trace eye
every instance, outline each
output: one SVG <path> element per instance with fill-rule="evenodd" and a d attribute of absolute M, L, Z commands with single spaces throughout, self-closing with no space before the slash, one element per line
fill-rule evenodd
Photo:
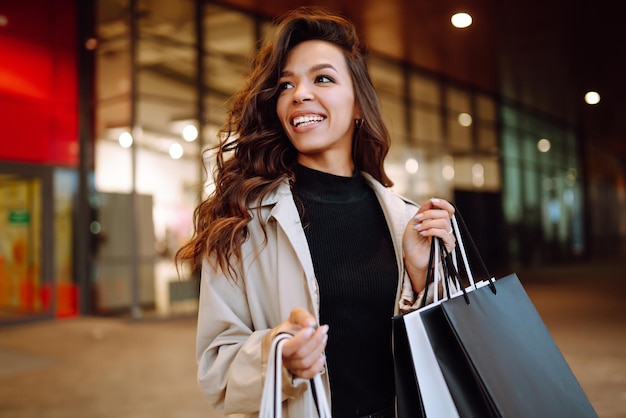
<path fill-rule="evenodd" d="M 293 88 L 293 84 L 289 82 L 280 82 L 278 86 L 278 90 L 281 91 L 282 91 Z"/>
<path fill-rule="evenodd" d="M 331 83 L 335 81 L 330 77 L 325 75 L 324 75 L 320 75 L 316 77 L 315 82 L 318 83 Z"/>

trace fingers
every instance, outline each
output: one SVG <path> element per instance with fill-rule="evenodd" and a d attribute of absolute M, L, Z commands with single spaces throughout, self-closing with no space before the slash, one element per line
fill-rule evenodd
<path fill-rule="evenodd" d="M 431 198 L 421 206 L 418 212 L 423 212 L 431 210 L 438 211 L 443 211 L 447 212 L 447 216 L 450 218 L 454 215 L 455 209 L 453 205 L 449 202 L 444 199 L 436 198 Z"/>
<path fill-rule="evenodd" d="M 316 317 L 306 310 L 300 307 L 295 307 L 290 313 L 288 320 L 283 323 L 284 329 L 294 336 L 283 345 L 283 365 L 294 375 L 303 378 L 312 378 L 323 369 L 325 362 L 324 352 L 328 337 L 328 325 L 318 327 Z"/>
<path fill-rule="evenodd" d="M 297 327 L 301 327 L 306 328 L 315 326 L 317 322 L 315 317 L 305 309 L 301 307 L 296 307 L 290 312 L 289 321 L 290 322 Z"/>
<path fill-rule="evenodd" d="M 423 236 L 439 236 L 440 232 L 449 234 L 451 230 L 451 218 L 455 211 L 453 206 L 445 200 L 436 198 L 432 198 L 421 206 L 413 219 L 414 224 L 412 228 Z M 436 231 L 440 229 L 441 231 Z"/>
<path fill-rule="evenodd" d="M 422 236 L 441 236 L 443 239 L 443 235 L 449 235 L 451 228 L 451 223 L 449 218 L 433 218 L 429 219 L 424 217 L 419 217 L 419 213 L 415 223 L 412 229 L 418 232 Z"/>
<path fill-rule="evenodd" d="M 454 206 L 444 199 L 432 198 L 421 206 L 413 220 L 414 224 L 412 228 L 415 231 L 422 237 L 438 237 L 442 239 L 447 247 L 448 251 L 453 251 L 456 241 L 452 231 L 451 219 L 455 211 Z"/>
<path fill-rule="evenodd" d="M 323 369 L 325 362 L 324 352 L 328 338 L 328 326 L 324 325 L 316 328 L 310 327 L 305 328 L 296 333 L 283 347 L 283 365 L 294 375 L 303 378 L 309 379 L 313 377 Z"/>

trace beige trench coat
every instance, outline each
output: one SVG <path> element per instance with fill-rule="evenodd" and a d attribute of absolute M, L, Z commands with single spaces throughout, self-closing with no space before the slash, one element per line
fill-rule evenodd
<path fill-rule="evenodd" d="M 316 278 L 305 234 L 288 184 L 284 184 L 262 202 L 261 216 L 267 227 L 267 243 L 255 210 L 251 211 L 253 218 L 248 225 L 249 239 L 242 245 L 242 259 L 236 264 L 239 280 L 235 283 L 220 271 L 216 271 L 205 261 L 202 270 L 198 320 L 196 357 L 198 365 L 198 381 L 202 392 L 213 406 L 225 414 L 240 414 L 245 417 L 258 417 L 267 353 L 263 346 L 265 335 L 288 318 L 291 310 L 296 307 L 304 307 L 319 318 L 319 296 Z M 417 210 L 418 206 L 398 196 L 368 175 L 363 174 L 379 199 L 392 236 L 399 273 L 395 312 L 407 311 L 417 304 L 417 298 L 405 273 L 402 256 L 402 236 L 407 223 Z M 284 370 L 283 405 L 283 418 L 308 418 L 317 416 L 308 387 L 308 381 L 292 377 Z M 327 374 L 323 374 L 326 388 L 330 394 Z"/>

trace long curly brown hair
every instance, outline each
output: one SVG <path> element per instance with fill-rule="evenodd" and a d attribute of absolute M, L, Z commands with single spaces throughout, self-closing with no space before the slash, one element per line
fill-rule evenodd
<path fill-rule="evenodd" d="M 248 238 L 247 224 L 252 218 L 252 206 L 282 183 L 295 180 L 294 169 L 297 153 L 283 130 L 276 113 L 276 104 L 279 93 L 279 78 L 287 57 L 293 47 L 306 40 L 323 40 L 338 46 L 343 51 L 352 79 L 357 104 L 364 122 L 354 133 L 352 152 L 355 168 L 368 173 L 385 186 L 393 185 L 384 170 L 384 160 L 390 147 L 390 137 L 381 115 L 379 103 L 364 60 L 366 48 L 359 40 L 354 25 L 345 18 L 321 8 L 303 7 L 287 13 L 280 19 L 273 41 L 265 44 L 253 59 L 250 73 L 242 90 L 235 94 L 224 125 L 219 134 L 220 142 L 204 152 L 215 152 L 215 167 L 213 174 L 215 189 L 194 211 L 194 232 L 190 240 L 177 251 L 175 258 L 177 264 L 189 261 L 193 270 L 199 269 L 203 259 L 213 257 L 214 267 L 219 268 L 232 278 L 237 278 L 232 261 L 241 258 L 241 244 Z"/>

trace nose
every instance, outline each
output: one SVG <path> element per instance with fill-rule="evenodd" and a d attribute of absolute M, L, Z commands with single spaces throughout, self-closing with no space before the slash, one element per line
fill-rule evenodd
<path fill-rule="evenodd" d="M 300 83 L 294 88 L 293 99 L 293 103 L 295 104 L 307 101 L 311 101 L 314 97 L 312 92 L 310 88 L 304 83 Z"/>

